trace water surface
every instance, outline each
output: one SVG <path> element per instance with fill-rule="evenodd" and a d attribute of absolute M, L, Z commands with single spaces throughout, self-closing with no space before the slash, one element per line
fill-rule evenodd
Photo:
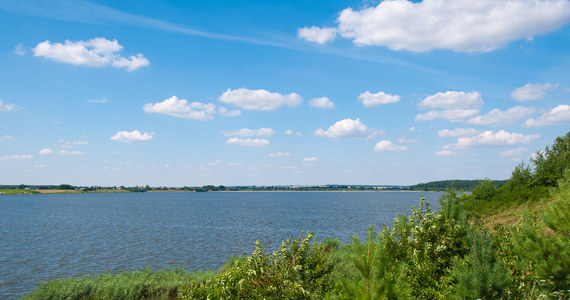
<path fill-rule="evenodd" d="M 434 210 L 441 193 L 437 192 L 238 192 L 193 193 L 139 193 L 24 195 L 0 196 L 0 299 L 15 298 L 32 290 L 39 281 L 109 271 L 115 273 L 150 266 L 155 269 L 183 264 L 187 270 L 217 269 L 232 255 L 251 254 L 256 240 L 261 240 L 270 251 L 274 250 L 289 236 L 299 237 L 301 230 L 313 231 L 321 241 L 331 236 L 348 243 L 354 234 L 365 237 L 368 225 L 391 224 L 398 213 L 410 214 L 410 207 L 419 203 L 420 195 L 425 195 Z"/>

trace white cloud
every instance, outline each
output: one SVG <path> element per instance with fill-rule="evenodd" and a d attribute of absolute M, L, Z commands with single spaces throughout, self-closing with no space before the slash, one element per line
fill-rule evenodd
<path fill-rule="evenodd" d="M 26 49 L 22 43 L 18 43 L 14 48 L 14 52 L 16 55 L 23 56 L 26 54 Z"/>
<path fill-rule="evenodd" d="M 408 143 L 410 144 L 414 143 L 418 143 L 419 141 L 415 139 L 409 138 L 399 138 L 398 141 L 398 143 L 402 144 L 404 143 Z"/>
<path fill-rule="evenodd" d="M 302 99 L 297 93 L 291 93 L 287 95 L 283 95 L 278 93 L 273 93 L 263 89 L 255 90 L 251 90 L 244 88 L 238 88 L 240 89 L 233 90 L 229 89 L 220 96 L 219 100 L 225 103 L 230 103 L 247 110 L 253 110 L 272 111 L 284 105 L 294 107 L 302 103 Z"/>
<path fill-rule="evenodd" d="M 37 168 L 41 168 L 39 169 L 44 168 L 45 168 L 48 166 L 45 164 L 38 164 L 33 167 Z"/>
<path fill-rule="evenodd" d="M 120 131 L 110 138 L 112 140 L 126 143 L 139 142 L 146 142 L 152 140 L 153 136 L 153 133 L 149 133 L 145 132 L 141 134 L 141 132 L 137 130 L 134 130 L 130 132 L 126 131 Z"/>
<path fill-rule="evenodd" d="M 438 94 L 428 96 L 419 102 L 418 107 L 422 109 L 432 108 L 433 109 L 450 109 L 454 110 L 459 109 L 479 109 L 483 104 L 482 95 L 478 92 L 466 92 L 448 91 L 444 93 L 440 92 L 436 93 Z"/>
<path fill-rule="evenodd" d="M 43 148 L 45 149 L 41 149 L 38 153 L 41 155 L 49 155 L 54 153 L 54 151 L 52 149 L 48 148 Z"/>
<path fill-rule="evenodd" d="M 342 138 L 365 137 L 369 137 L 372 131 L 357 118 L 356 120 L 349 119 L 345 119 L 337 122 L 331 126 L 326 131 L 320 128 L 316 130 L 314 134 L 317 136 L 323 136 L 333 138 Z"/>
<path fill-rule="evenodd" d="M 434 110 L 419 114 L 415 118 L 415 120 L 424 121 L 430 121 L 439 118 L 445 119 L 452 122 L 464 122 L 478 115 L 480 111 L 479 109 L 466 109 L 468 110 L 460 109 L 455 110 L 446 110 L 438 111 Z"/>
<path fill-rule="evenodd" d="M 0 157 L 0 162 L 17 162 L 26 161 L 32 159 L 32 156 L 30 155 L 6 155 L 8 156 L 4 156 Z"/>
<path fill-rule="evenodd" d="M 494 109 L 485 115 L 477 116 L 468 120 L 467 122 L 472 124 L 497 126 L 511 124 L 516 122 L 521 119 L 530 115 L 535 112 L 535 108 L 529 107 L 525 107 L 517 106 L 507 109 L 506 111 L 502 111 L 498 109 Z"/>
<path fill-rule="evenodd" d="M 298 37 L 306 40 L 311 42 L 315 42 L 319 44 L 324 44 L 332 41 L 336 38 L 337 29 L 328 27 L 322 28 L 315 26 L 309 27 L 311 28 L 305 27 L 298 29 Z"/>
<path fill-rule="evenodd" d="M 2 100 L 0 100 L 0 111 L 14 111 L 16 110 L 16 106 L 8 103 L 4 104 Z"/>
<path fill-rule="evenodd" d="M 416 128 L 417 127 L 413 126 L 409 128 L 409 131 L 412 132 L 416 130 Z"/>
<path fill-rule="evenodd" d="M 175 95 L 163 101 L 156 103 L 148 103 L 143 106 L 143 110 L 147 113 L 155 113 L 169 115 L 174 117 L 194 119 L 203 121 L 212 120 L 213 116 L 216 112 L 216 107 L 213 103 L 189 102 L 184 99 L 178 99 Z"/>
<path fill-rule="evenodd" d="M 384 93 L 383 91 L 373 94 L 369 91 L 367 91 L 359 95 L 358 99 L 363 103 L 365 107 L 371 107 L 383 104 L 395 103 L 399 101 L 401 96 L 397 95 L 393 95 Z"/>
<path fill-rule="evenodd" d="M 331 109 L 335 108 L 335 106 L 334 104 L 329 98 L 325 97 L 321 97 L 319 98 L 314 98 L 309 101 L 309 104 L 313 107 L 318 108 L 322 108 Z"/>
<path fill-rule="evenodd" d="M 314 165 L 312 164 L 318 161 L 318 158 L 316 157 L 308 157 L 303 159 L 303 165 L 308 166 Z"/>
<path fill-rule="evenodd" d="M 239 146 L 256 147 L 261 147 L 269 145 L 271 143 L 266 139 L 241 139 L 237 137 L 235 137 L 228 139 L 225 144 L 234 144 Z"/>
<path fill-rule="evenodd" d="M 520 156 L 529 151 L 527 149 L 523 147 L 519 147 L 519 148 L 503 151 L 500 154 L 500 155 L 505 157 L 516 156 Z"/>
<path fill-rule="evenodd" d="M 56 61 L 76 65 L 82 65 L 92 67 L 102 67 L 110 65 L 116 68 L 124 68 L 130 72 L 142 67 L 148 66 L 151 63 L 141 54 L 125 57 L 120 56 L 117 52 L 121 51 L 123 48 L 116 39 L 111 41 L 104 38 L 95 38 L 87 41 L 80 41 L 74 42 L 66 40 L 63 44 L 59 43 L 53 43 L 46 41 L 38 44 L 32 50 L 35 56 L 42 57 Z"/>
<path fill-rule="evenodd" d="M 466 121 L 478 115 L 480 111 L 480 107 L 484 104 L 480 93 L 476 92 L 466 92 L 448 91 L 444 93 L 440 92 L 434 95 L 431 95 L 425 98 L 418 103 L 418 107 L 421 109 L 443 109 L 441 110 L 432 110 L 425 113 L 419 114 L 415 117 L 415 120 L 426 121 L 433 120 L 437 118 L 447 119 L 452 122 L 459 122 Z"/>
<path fill-rule="evenodd" d="M 235 131 L 224 131 L 223 134 L 225 136 L 272 136 L 276 133 L 274 129 L 269 128 L 265 128 L 255 129 L 257 130 L 247 128 L 243 128 Z"/>
<path fill-rule="evenodd" d="M 16 140 L 14 139 L 16 138 L 10 135 L 2 135 L 4 136 L 0 136 L 0 142 L 12 140 Z"/>
<path fill-rule="evenodd" d="M 404 146 L 399 146 L 387 140 L 382 140 L 375 145 L 374 150 L 374 151 L 379 152 L 399 152 L 406 151 L 408 147 Z"/>
<path fill-rule="evenodd" d="M 557 84 L 554 85 L 550 83 L 538 84 L 533 84 L 529 83 L 521 87 L 517 88 L 512 92 L 510 96 L 514 99 L 522 102 L 527 101 L 531 101 L 541 99 L 545 95 L 547 91 L 557 86 Z"/>
<path fill-rule="evenodd" d="M 61 150 L 57 152 L 58 155 L 69 156 L 77 156 L 82 155 L 85 153 L 81 151 L 75 151 Z"/>
<path fill-rule="evenodd" d="M 268 156 L 271 157 L 286 157 L 291 156 L 291 153 L 287 152 L 278 152 L 274 153 L 269 153 Z"/>
<path fill-rule="evenodd" d="M 241 115 L 243 113 L 239 110 L 229 110 L 226 108 L 221 106 L 219 107 L 218 108 L 218 112 L 220 115 L 228 117 L 237 116 Z"/>
<path fill-rule="evenodd" d="M 452 130 L 446 129 L 438 131 L 438 137 L 442 138 L 455 137 L 468 137 L 476 135 L 480 133 L 480 131 L 473 128 L 457 128 Z"/>
<path fill-rule="evenodd" d="M 291 135 L 300 136 L 303 134 L 300 132 L 296 132 L 292 130 L 286 130 L 285 133 L 287 135 Z"/>
<path fill-rule="evenodd" d="M 549 111 L 545 113 L 536 120 L 531 118 L 526 121 L 524 125 L 527 127 L 539 127 L 557 125 L 561 125 L 570 124 L 570 105 L 558 105 L 558 106 Z"/>
<path fill-rule="evenodd" d="M 83 65 L 91 67 L 103 67 L 109 65 L 118 68 L 124 68 L 128 71 L 133 71 L 150 64 L 148 60 L 140 53 L 133 56 L 123 57 L 118 54 L 116 54 L 124 48 L 115 40 L 108 40 L 104 38 L 96 38 L 86 41 L 79 41 L 75 42 L 67 40 L 63 43 L 52 43 L 47 40 L 37 45 L 32 51 L 36 57 L 42 57 L 59 62 L 67 63 L 77 65 Z"/>
<path fill-rule="evenodd" d="M 398 0 L 400 1 L 381 1 L 376 7 L 366 7 L 360 10 L 349 8 L 342 11 L 337 20 L 339 33 L 343 38 L 352 39 L 354 44 L 361 46 L 385 46 L 393 50 L 406 50 L 421 52 L 437 49 L 448 49 L 458 52 L 488 52 L 503 47 L 512 41 L 549 33 L 568 23 L 570 19 L 570 3 L 566 0 L 523 0 L 507 1 L 485 0 L 474 1 L 428 0 L 417 2 Z"/>
<path fill-rule="evenodd" d="M 457 153 L 450 150 L 442 150 L 435 153 L 435 154 L 439 156 L 452 156 L 457 155 Z"/>
<path fill-rule="evenodd" d="M 503 130 L 497 132 L 491 131 L 486 131 L 479 134 L 475 136 L 458 138 L 457 145 L 461 147 L 481 146 L 490 145 L 514 145 L 527 144 L 531 143 L 539 137 L 539 135 L 524 135 L 517 133 L 510 133 Z"/>

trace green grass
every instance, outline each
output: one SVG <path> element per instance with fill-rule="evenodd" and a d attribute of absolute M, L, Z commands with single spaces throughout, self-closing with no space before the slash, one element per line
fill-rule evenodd
<path fill-rule="evenodd" d="M 16 189 L 0 189 L 0 195 L 7 195 L 26 194 L 37 194 L 38 192 L 32 190 Z"/>
<path fill-rule="evenodd" d="M 125 272 L 118 274 L 114 274 L 106 273 L 81 277 L 54 280 L 40 283 L 35 291 L 25 296 L 24 299 L 143 299 L 171 299 L 176 297 L 179 289 L 213 276 L 213 272 L 187 272 L 181 267 L 155 271 L 148 267 L 138 271 Z"/>

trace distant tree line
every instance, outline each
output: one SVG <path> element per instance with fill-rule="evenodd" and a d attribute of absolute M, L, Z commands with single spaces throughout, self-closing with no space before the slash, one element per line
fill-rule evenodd
<path fill-rule="evenodd" d="M 482 180 L 442 180 L 440 181 L 435 181 L 413 185 L 408 187 L 409 190 L 418 191 L 444 191 L 450 188 L 462 191 L 472 191 Z M 506 184 L 508 180 L 489 180 L 495 187 L 495 188 L 499 188 Z"/>

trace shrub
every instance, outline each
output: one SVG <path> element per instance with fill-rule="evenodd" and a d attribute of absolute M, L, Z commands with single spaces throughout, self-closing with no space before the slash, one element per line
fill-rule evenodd
<path fill-rule="evenodd" d="M 324 246 L 316 241 L 313 233 L 307 233 L 295 240 L 290 238 L 283 242 L 280 249 L 267 256 L 260 242 L 256 241 L 255 250 L 248 258 L 235 260 L 234 265 L 214 277 L 203 282 L 192 285 L 178 294 L 179 299 L 219 299 L 238 298 L 251 299 L 274 298 L 297 299 L 307 299 L 315 295 L 325 295 L 332 287 L 332 282 L 330 277 L 332 266 L 327 259 L 328 252 L 326 252 Z"/>

